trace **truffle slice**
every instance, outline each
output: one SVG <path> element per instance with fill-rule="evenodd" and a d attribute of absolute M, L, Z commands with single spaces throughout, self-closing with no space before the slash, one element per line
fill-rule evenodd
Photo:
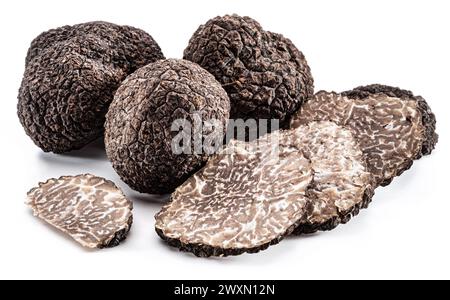
<path fill-rule="evenodd" d="M 140 192 L 156 194 L 170 193 L 190 176 L 202 167 L 218 146 L 222 145 L 229 116 L 230 103 L 227 94 L 211 74 L 196 64 L 186 60 L 168 59 L 150 64 L 138 70 L 125 80 L 118 90 L 107 114 L 105 126 L 105 142 L 107 154 L 115 170 L 130 187 Z M 175 151 L 173 146 L 183 144 L 181 151 Z M 195 139 L 201 142 L 201 138 L 205 138 L 205 143 L 199 146 Z M 203 121 L 202 128 L 195 124 Z M 207 141 L 219 141 L 215 145 Z"/>
<path fill-rule="evenodd" d="M 197 63 L 210 72 L 223 86 L 231 99 L 231 119 L 279 119 L 281 127 L 285 125 L 287 119 L 296 111 L 306 99 L 313 95 L 313 79 L 308 65 L 304 56 L 290 40 L 279 34 L 265 31 L 258 22 L 248 17 L 243 17 L 235 15 L 214 18 L 198 28 L 191 38 L 187 47 L 184 52 L 184 58 Z"/>
<path fill-rule="evenodd" d="M 314 177 L 308 196 L 311 202 L 313 209 L 295 230 L 293 234 L 310 233 L 320 230 L 330 230 L 349 221 L 351 217 L 357 214 L 361 208 L 366 208 L 372 199 L 374 186 L 374 179 L 367 166 L 365 157 L 351 131 L 332 122 L 324 121 L 320 122 L 312 122 L 291 130 L 297 145 L 301 145 L 304 153 L 311 161 Z"/>
<path fill-rule="evenodd" d="M 247 143 L 234 140 L 226 148 L 209 160 L 206 166 L 183 184 L 172 195 L 171 200 L 156 216 L 156 230 L 160 237 L 173 246 L 201 257 L 236 255 L 246 252 L 255 253 L 277 243 L 285 236 L 291 233 L 304 219 L 309 208 L 307 190 L 312 180 L 313 174 L 309 160 L 303 155 L 299 146 L 295 143 L 290 133 L 276 132 L 264 138 Z"/>
<path fill-rule="evenodd" d="M 27 205 L 33 209 L 33 214 L 71 237 L 83 246 L 89 248 L 104 248 L 116 246 L 125 239 L 131 227 L 132 221 L 132 202 L 126 198 L 120 189 L 111 181 L 88 174 L 73 176 L 64 176 L 57 179 L 50 179 L 29 191 L 27 195 Z"/>
<path fill-rule="evenodd" d="M 332 92 L 320 91 L 303 106 L 291 120 L 291 127 L 296 127 L 316 120 L 328 120 L 351 129 L 358 140 L 362 150 L 366 154 L 370 171 L 373 175 L 378 185 L 384 186 L 389 184 L 395 176 L 410 168 L 414 159 L 420 156 L 424 143 L 427 139 L 425 126 L 422 122 L 422 117 L 418 101 L 413 99 L 390 96 L 384 93 L 371 94 L 364 98 L 352 98 Z"/>
<path fill-rule="evenodd" d="M 164 57 L 159 47 L 150 35 L 138 29 L 104 22 L 92 22 L 71 26 L 66 26 L 43 33 L 32 42 L 26 60 L 26 66 L 18 97 L 18 117 L 28 136 L 45 152 L 62 153 L 79 149 L 103 135 L 105 116 L 117 88 L 125 77 L 140 67 Z"/>
<path fill-rule="evenodd" d="M 389 96 L 403 99 L 412 100 L 417 102 L 417 108 L 419 111 L 422 118 L 422 125 L 425 126 L 425 138 L 423 142 L 421 151 L 415 159 L 419 159 L 423 155 L 430 155 L 438 141 L 438 136 L 436 132 L 436 118 L 428 104 L 424 98 L 420 96 L 414 96 L 412 92 L 395 87 L 377 84 L 372 84 L 374 85 L 361 86 L 349 91 L 344 92 L 341 94 L 353 99 L 364 99 L 371 95 L 381 93 Z"/>

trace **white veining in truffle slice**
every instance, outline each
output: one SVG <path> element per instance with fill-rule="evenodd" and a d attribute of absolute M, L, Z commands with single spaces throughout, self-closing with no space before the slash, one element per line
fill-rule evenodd
<path fill-rule="evenodd" d="M 313 209 L 295 232 L 301 233 L 305 225 L 309 227 L 305 232 L 312 232 L 316 230 L 329 230 L 341 223 L 347 222 L 351 214 L 357 213 L 361 207 L 365 207 L 372 196 L 375 183 L 374 179 L 367 166 L 366 159 L 356 139 L 350 130 L 329 121 L 311 122 L 291 130 L 297 145 L 301 145 L 304 153 L 310 159 L 314 173 L 314 179 L 311 185 L 309 196 Z"/>
<path fill-rule="evenodd" d="M 318 93 L 304 105 L 291 121 L 291 127 L 294 128 L 312 121 L 332 121 L 350 129 L 359 141 L 362 151 L 367 155 L 368 165 L 378 184 L 388 184 L 392 178 L 398 175 L 410 166 L 413 160 L 420 152 L 425 136 L 425 131 L 417 105 L 417 101 L 388 96 L 384 94 L 374 94 L 362 99 L 353 99 L 334 93 L 322 92 Z"/>
<path fill-rule="evenodd" d="M 208 161 L 206 166 L 183 184 L 172 195 L 172 200 L 156 216 L 156 227 L 165 238 L 178 240 L 182 245 L 193 245 L 189 250 L 195 252 L 196 245 L 222 249 L 222 253 L 235 250 L 252 251 L 278 241 L 292 230 L 305 216 L 309 205 L 306 193 L 313 176 L 311 165 L 294 140 L 290 132 L 277 132 L 270 135 L 272 139 L 263 138 L 249 143 L 238 141 L 231 141 L 228 147 Z M 274 155 L 278 149 L 279 156 Z"/>
<path fill-rule="evenodd" d="M 50 179 L 31 190 L 27 195 L 26 203 L 33 211 L 34 215 L 67 234 L 83 246 L 89 248 L 99 248 L 117 245 L 126 235 L 131 227 L 132 215 L 132 202 L 126 198 L 120 189 L 116 187 L 114 183 L 105 179 L 88 174 L 73 176 L 64 176 L 57 179 Z"/>

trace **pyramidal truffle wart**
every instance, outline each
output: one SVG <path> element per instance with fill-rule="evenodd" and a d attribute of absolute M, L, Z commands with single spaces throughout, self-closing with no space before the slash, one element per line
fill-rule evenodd
<path fill-rule="evenodd" d="M 155 194 L 161 194 L 170 193 L 190 176 L 204 165 L 211 154 L 206 151 L 198 152 L 192 140 L 193 136 L 198 134 L 211 140 L 219 140 L 221 145 L 225 134 L 229 116 L 230 103 L 227 94 L 211 74 L 196 64 L 185 60 L 167 59 L 150 64 L 138 70 L 127 78 L 117 91 L 106 118 L 105 129 L 105 142 L 107 154 L 114 168 L 123 180 L 132 188 L 140 192 Z M 175 120 L 183 120 L 190 124 L 192 130 L 186 142 L 189 151 L 181 153 L 174 152 L 172 148 L 172 142 L 179 132 L 171 130 Z M 200 131 L 194 127 L 198 120 L 197 115 L 203 122 L 218 121 L 223 129 L 205 126 Z"/>
<path fill-rule="evenodd" d="M 377 185 L 388 186 L 392 179 L 411 167 L 413 160 L 431 152 L 437 140 L 435 132 L 435 119 L 422 97 L 414 97 L 409 93 L 405 93 L 398 89 L 376 85 L 371 87 L 363 87 L 341 94 L 322 91 L 318 93 L 305 104 L 293 117 L 291 121 L 292 128 L 317 120 L 329 120 L 351 129 L 358 140 L 362 150 L 367 157 L 369 169 L 377 181 Z"/>
<path fill-rule="evenodd" d="M 118 86 L 125 77 L 140 67 L 165 57 L 152 37 L 143 31 L 129 26 L 121 26 L 104 22 L 92 22 L 70 26 L 65 26 L 42 33 L 32 42 L 27 54 L 25 71 L 18 97 L 18 116 L 26 132 L 38 147 L 47 152 L 61 153 L 81 148 L 102 135 L 106 112 Z"/>
<path fill-rule="evenodd" d="M 190 39 L 188 47 L 184 50 L 184 58 L 197 63 L 214 75 L 226 90 L 231 100 L 231 118 L 256 119 L 278 119 L 283 127 L 291 115 L 298 110 L 304 101 L 313 95 L 313 79 L 308 65 L 304 56 L 290 40 L 279 34 L 265 31 L 258 22 L 248 17 L 241 17 L 237 15 L 227 15 L 209 20 L 206 24 L 200 26 Z"/>
<path fill-rule="evenodd" d="M 304 156 L 301 150 L 302 146 L 295 143 L 291 132 L 277 131 L 270 135 L 248 143 L 236 140 L 232 140 L 227 147 L 210 159 L 205 167 L 184 183 L 172 194 L 171 200 L 156 216 L 156 230 L 159 236 L 170 245 L 192 253 L 200 257 L 238 255 L 246 252 L 255 253 L 279 242 L 302 222 L 310 208 L 307 191 L 313 179 L 313 172 L 310 161 Z"/>
<path fill-rule="evenodd" d="M 301 146 L 304 153 L 311 161 L 314 177 L 309 189 L 308 197 L 313 208 L 295 230 L 293 234 L 310 233 L 320 230 L 333 230 L 337 225 L 347 223 L 351 217 L 359 213 L 360 209 L 367 207 L 372 198 L 375 185 L 374 179 L 367 166 L 366 159 L 356 139 L 350 130 L 329 121 L 311 122 L 291 131 L 297 145 Z"/>
<path fill-rule="evenodd" d="M 81 245 L 88 248 L 103 248 L 116 246 L 125 239 L 131 227 L 132 221 L 132 202 L 125 197 L 120 189 L 111 181 L 89 174 L 73 176 L 64 176 L 57 179 L 50 179 L 29 191 L 27 195 L 27 205 L 33 210 L 34 215 L 71 237 Z"/>

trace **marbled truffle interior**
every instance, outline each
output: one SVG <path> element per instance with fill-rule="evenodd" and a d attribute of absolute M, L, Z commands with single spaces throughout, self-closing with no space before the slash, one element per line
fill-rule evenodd
<path fill-rule="evenodd" d="M 117 246 L 126 236 L 130 229 L 132 221 L 132 202 L 126 198 L 120 189 L 111 181 L 89 174 L 73 176 L 64 176 L 57 179 L 50 179 L 31 190 L 27 195 L 27 205 L 32 208 L 35 215 L 71 237 L 83 246 L 89 248 L 100 248 Z"/>

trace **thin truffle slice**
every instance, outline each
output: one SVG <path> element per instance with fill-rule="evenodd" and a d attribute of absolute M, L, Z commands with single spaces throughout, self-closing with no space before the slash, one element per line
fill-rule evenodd
<path fill-rule="evenodd" d="M 436 132 L 436 118 L 428 104 L 424 98 L 420 96 L 415 96 L 411 91 L 405 90 L 395 87 L 377 84 L 374 84 L 366 86 L 361 86 L 349 91 L 344 92 L 341 94 L 353 99 L 363 99 L 374 94 L 382 93 L 391 97 L 395 97 L 407 100 L 413 100 L 417 102 L 417 108 L 421 114 L 423 127 L 425 125 L 425 138 L 423 142 L 421 151 L 415 159 L 418 159 L 424 155 L 429 155 L 433 151 L 438 140 L 438 136 Z"/>
<path fill-rule="evenodd" d="M 313 174 L 309 160 L 304 156 L 289 132 L 276 132 L 266 138 L 247 143 L 233 140 L 228 147 L 210 159 L 206 166 L 183 184 L 172 195 L 171 200 L 156 216 L 156 230 L 160 237 L 173 246 L 201 257 L 237 255 L 245 252 L 255 253 L 277 243 L 285 236 L 291 233 L 305 217 L 310 208 L 307 196 L 307 190 L 312 180 Z"/>
<path fill-rule="evenodd" d="M 314 174 L 314 180 L 310 187 L 310 192 L 308 196 L 311 201 L 313 209 L 295 230 L 293 234 L 312 233 L 321 230 L 330 230 L 341 224 L 347 223 L 351 217 L 359 213 L 359 209 L 367 207 L 373 196 L 374 184 L 374 179 L 367 166 L 366 159 L 351 131 L 332 122 L 323 121 L 321 122 L 312 122 L 294 129 L 292 133 L 298 145 L 302 145 L 304 153 L 311 161 Z"/>
<path fill-rule="evenodd" d="M 332 121 L 350 129 L 359 141 L 362 151 L 366 154 L 370 171 L 373 175 L 378 185 L 384 186 L 389 184 L 395 176 L 399 176 L 404 171 L 410 168 L 414 159 L 420 155 L 424 143 L 427 139 L 421 113 L 416 100 L 394 97 L 383 93 L 371 94 L 362 99 L 354 99 L 332 92 L 320 91 L 304 105 L 291 120 L 291 127 L 294 128 L 312 121 Z"/>
<path fill-rule="evenodd" d="M 71 237 L 84 247 L 91 248 L 106 248 L 116 246 L 125 239 L 131 227 L 132 221 L 132 202 L 126 198 L 120 189 L 111 181 L 89 174 L 73 176 L 64 176 L 57 179 L 50 179 L 29 191 L 27 195 L 26 204 L 31 207 L 35 215 Z"/>

